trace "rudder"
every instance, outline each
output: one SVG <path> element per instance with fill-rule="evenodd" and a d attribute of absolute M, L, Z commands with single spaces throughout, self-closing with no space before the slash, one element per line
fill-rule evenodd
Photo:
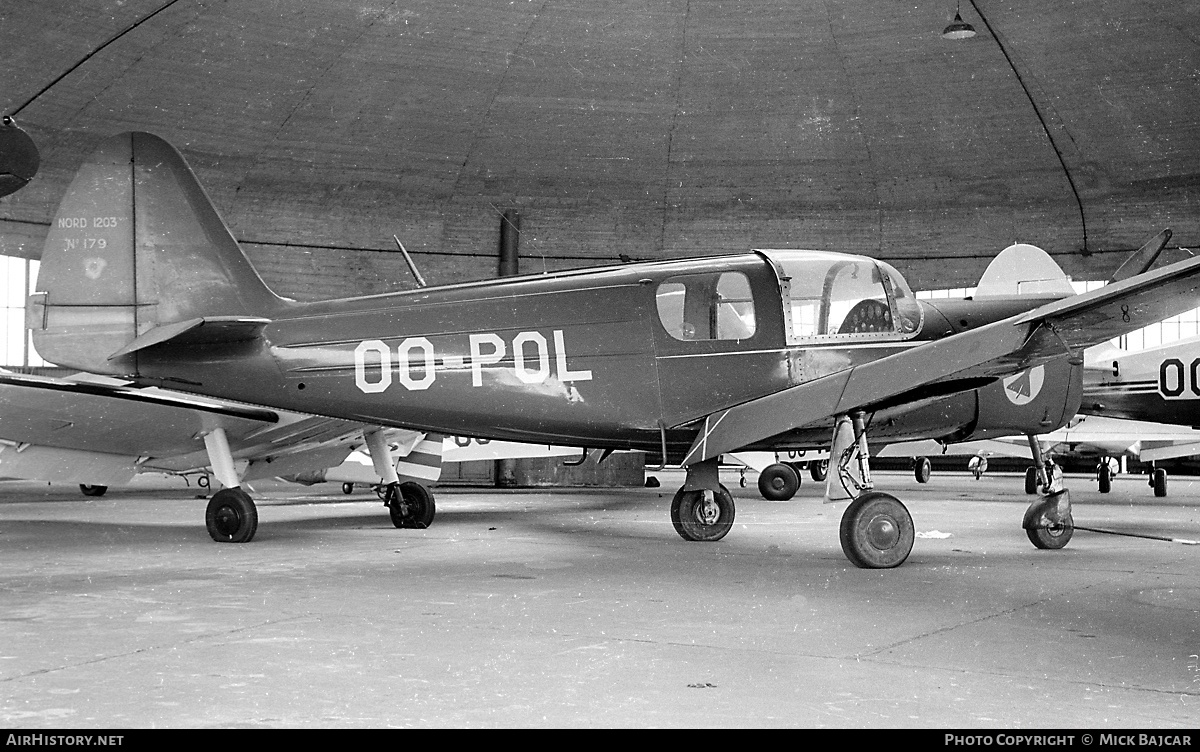
<path fill-rule="evenodd" d="M 109 358 L 142 334 L 157 327 L 204 317 L 252 316 L 271 317 L 288 303 L 274 294 L 254 270 L 181 155 L 166 141 L 150 133 L 124 133 L 104 141 L 79 169 L 57 211 L 46 240 L 34 295 L 29 299 L 28 321 L 38 353 L 49 362 L 98 373 L 136 374 L 136 354 L 114 361 Z"/>

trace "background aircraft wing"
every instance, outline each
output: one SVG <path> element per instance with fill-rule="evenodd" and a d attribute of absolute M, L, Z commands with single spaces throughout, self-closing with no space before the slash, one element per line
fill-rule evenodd
<path fill-rule="evenodd" d="M 186 472 L 204 468 L 209 464 L 202 435 L 218 427 L 224 428 L 244 480 L 293 472 L 295 467 L 331 466 L 340 463 L 361 438 L 362 424 L 267 410 L 155 389 L 136 389 L 116 380 L 84 375 L 77 380 L 0 373 L 0 476 L 17 478 L 107 485 L 126 482 L 140 471 Z"/>
<path fill-rule="evenodd" d="M 798 427 L 856 410 L 870 410 L 970 388 L 1066 355 L 1082 358 L 1082 350 L 1198 306 L 1200 258 L 1193 258 L 1078 295 L 969 331 L 950 336 L 722 410 L 706 417 L 683 464 L 706 460 Z"/>

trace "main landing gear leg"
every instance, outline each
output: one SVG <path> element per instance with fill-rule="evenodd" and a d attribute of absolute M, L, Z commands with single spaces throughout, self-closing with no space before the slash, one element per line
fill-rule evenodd
<path fill-rule="evenodd" d="M 1028 439 L 1035 464 L 1038 485 L 1045 491 L 1045 495 L 1032 503 L 1025 513 L 1022 525 L 1034 546 L 1040 549 L 1060 549 L 1067 545 L 1073 534 L 1073 523 L 1069 493 L 1062 485 L 1061 478 L 1056 478 L 1050 465 L 1044 458 L 1040 444 L 1035 435 L 1029 435 Z"/>
<path fill-rule="evenodd" d="M 435 503 L 433 495 L 424 485 L 411 481 L 401 482 L 395 468 L 392 464 L 389 450 L 382 428 L 363 432 L 363 434 L 376 474 L 380 476 L 384 489 L 381 496 L 388 510 L 393 525 L 398 528 L 424 529 L 430 525 L 435 515 Z"/>
<path fill-rule="evenodd" d="M 240 481 L 236 472 L 226 434 L 223 428 L 217 428 L 203 436 L 213 474 L 223 487 L 212 495 L 206 510 L 206 527 L 213 540 L 219 542 L 249 542 L 255 534 L 258 522 L 256 506 L 250 496 L 240 488 Z"/>
<path fill-rule="evenodd" d="M 863 568 L 890 568 L 898 566 L 906 560 L 914 544 L 915 530 L 911 516 L 905 506 L 895 497 L 886 493 L 873 491 L 869 465 L 869 451 L 866 435 L 865 416 L 860 412 L 851 415 L 849 419 L 853 427 L 852 442 L 838 440 L 839 428 L 835 428 L 834 444 L 831 451 L 831 460 L 837 462 L 836 474 L 848 492 L 853 487 L 857 494 L 843 514 L 839 532 L 843 552 L 854 565 Z M 859 481 L 855 478 L 851 468 L 852 462 L 857 462 Z M 847 419 L 841 418 L 839 425 Z"/>
<path fill-rule="evenodd" d="M 719 482 L 718 459 L 714 458 L 687 466 L 687 474 L 684 485 L 676 492 L 671 505 L 671 519 L 676 532 L 687 541 L 717 541 L 724 537 L 732 527 L 735 513 L 735 502 L 728 490 Z"/>

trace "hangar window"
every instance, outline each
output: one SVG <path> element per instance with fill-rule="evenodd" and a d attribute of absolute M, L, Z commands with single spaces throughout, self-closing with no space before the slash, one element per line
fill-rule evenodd
<path fill-rule="evenodd" d="M 13 257 L 0 257 L 0 360 L 0 365 L 10 368 L 38 367 L 47 365 L 33 349 L 30 332 L 25 326 L 25 306 L 27 296 L 33 292 L 39 262 Z"/>
<path fill-rule="evenodd" d="M 657 307 L 661 324 L 674 339 L 685 341 L 722 340 L 741 340 L 753 336 L 756 330 L 755 311 L 748 278 L 740 272 L 689 275 L 670 278 L 659 286 L 656 295 Z"/>

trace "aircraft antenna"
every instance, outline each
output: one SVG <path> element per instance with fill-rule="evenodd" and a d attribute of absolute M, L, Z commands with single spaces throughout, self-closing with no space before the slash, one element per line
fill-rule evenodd
<path fill-rule="evenodd" d="M 427 286 L 427 283 L 417 268 L 413 260 L 399 239 L 394 233 L 393 238 L 402 254 L 416 281 L 418 288 L 423 288 Z"/>

